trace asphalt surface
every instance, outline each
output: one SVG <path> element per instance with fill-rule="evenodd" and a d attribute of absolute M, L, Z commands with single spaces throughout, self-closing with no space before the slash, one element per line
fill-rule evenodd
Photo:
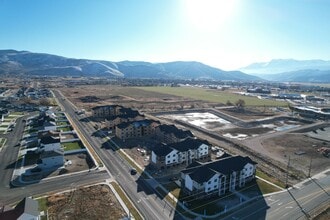
<path fill-rule="evenodd" d="M 59 102 L 63 107 L 75 125 L 97 153 L 105 166 L 126 193 L 145 219 L 159 219 L 164 220 L 169 219 L 180 218 L 179 216 L 175 217 L 175 209 L 164 200 L 158 197 L 139 174 L 135 175 L 130 175 L 130 165 L 115 152 L 108 148 L 104 147 L 106 140 L 96 134 L 95 128 L 87 121 L 83 120 L 84 116 L 75 114 L 75 107 L 57 91 L 54 91 L 55 96 L 57 97 Z"/>
<path fill-rule="evenodd" d="M 319 208 L 323 208 L 330 203 L 330 170 L 325 174 L 321 175 L 317 175 L 303 183 L 298 184 L 293 188 L 291 188 L 283 192 L 266 197 L 248 205 L 242 206 L 241 209 L 225 218 L 226 220 L 233 219 L 267 219 L 271 220 L 290 219 L 312 219 Z"/>

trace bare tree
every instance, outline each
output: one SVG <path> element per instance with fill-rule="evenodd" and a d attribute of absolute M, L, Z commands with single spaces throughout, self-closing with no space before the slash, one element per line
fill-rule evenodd
<path fill-rule="evenodd" d="M 235 104 L 236 108 L 241 111 L 244 111 L 245 103 L 246 102 L 242 99 L 240 99 L 236 101 Z"/>

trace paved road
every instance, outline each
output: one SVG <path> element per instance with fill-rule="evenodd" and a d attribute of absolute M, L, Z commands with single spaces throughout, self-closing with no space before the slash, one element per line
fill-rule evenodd
<path fill-rule="evenodd" d="M 74 123 L 100 157 L 103 163 L 133 202 L 145 219 L 160 219 L 165 220 L 174 218 L 175 210 L 163 200 L 157 197 L 145 182 L 143 178 L 138 175 L 132 176 L 129 171 L 129 166 L 126 161 L 121 158 L 117 153 L 105 148 L 101 148 L 105 141 L 102 138 L 95 134 L 96 131 L 89 122 L 84 122 L 83 116 L 78 116 L 75 112 L 75 107 L 68 100 L 64 99 L 58 91 L 54 91 L 55 96 L 57 97 L 59 102 L 63 107 Z"/>
<path fill-rule="evenodd" d="M 7 133 L 4 137 L 8 138 L 5 146 L 0 153 L 0 205 L 10 204 L 22 199 L 27 196 L 36 195 L 54 191 L 60 191 L 84 185 L 103 181 L 110 178 L 107 172 L 103 171 L 95 171 L 79 173 L 77 174 L 59 177 L 47 180 L 42 180 L 41 182 L 29 185 L 22 187 L 14 187 L 10 186 L 10 183 L 15 166 L 19 149 L 16 145 L 20 140 L 22 136 L 24 128 L 24 124 L 23 120 L 23 119 L 27 117 L 17 119 L 15 127 L 12 132 Z"/>
<path fill-rule="evenodd" d="M 324 174 L 315 176 L 311 179 L 303 183 L 298 184 L 286 191 L 281 193 L 275 194 L 259 200 L 252 204 L 243 206 L 240 210 L 224 218 L 225 220 L 234 219 L 265 219 L 269 220 L 304 219 L 311 219 L 317 210 L 322 207 L 330 204 L 330 170 Z"/>

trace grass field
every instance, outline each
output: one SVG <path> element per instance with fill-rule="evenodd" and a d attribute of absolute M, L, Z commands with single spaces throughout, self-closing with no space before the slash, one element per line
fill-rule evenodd
<path fill-rule="evenodd" d="M 48 198 L 45 197 L 37 199 L 38 203 L 39 209 L 40 212 L 44 211 L 45 215 L 43 216 L 41 216 L 41 220 L 47 220 L 47 216 L 46 215 L 48 207 L 47 204 L 47 199 Z"/>
<path fill-rule="evenodd" d="M 64 151 L 67 151 L 80 149 L 84 148 L 83 144 L 80 142 L 70 142 L 66 143 L 62 143 L 62 145 L 64 149 Z"/>
<path fill-rule="evenodd" d="M 172 95 L 181 96 L 187 98 L 206 101 L 226 104 L 228 100 L 229 102 L 234 103 L 240 99 L 244 99 L 246 106 L 285 106 L 289 105 L 285 102 L 272 100 L 268 100 L 260 99 L 253 97 L 245 96 L 224 91 L 210 90 L 201 88 L 189 87 L 135 87 L 145 91 L 154 92 Z"/>

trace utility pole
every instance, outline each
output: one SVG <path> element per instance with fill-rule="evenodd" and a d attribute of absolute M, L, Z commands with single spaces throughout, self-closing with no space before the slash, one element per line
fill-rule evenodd
<path fill-rule="evenodd" d="M 309 169 L 308 177 L 310 177 L 311 173 L 312 162 L 312 158 L 311 156 Z"/>
<path fill-rule="evenodd" d="M 288 158 L 287 171 L 286 176 L 286 180 L 285 187 L 288 188 L 288 177 L 289 173 L 290 159 L 290 155 Z"/>

